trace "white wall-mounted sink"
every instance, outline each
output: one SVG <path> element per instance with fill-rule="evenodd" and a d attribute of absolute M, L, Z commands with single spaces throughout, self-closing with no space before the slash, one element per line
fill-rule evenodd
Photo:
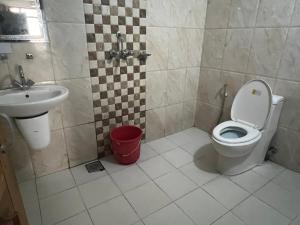
<path fill-rule="evenodd" d="M 28 90 L 14 89 L 0 90 L 0 113 L 3 113 L 10 117 L 14 119 L 17 126 L 27 142 L 32 149 L 45 149 L 49 145 L 50 141 L 50 131 L 48 115 L 48 111 L 52 108 L 59 104 L 68 97 L 69 92 L 68 89 L 62 86 L 54 85 L 37 85 L 32 87 Z"/>
<path fill-rule="evenodd" d="M 11 89 L 4 90 L 0 91 L 0 112 L 4 113 L 11 117 L 30 117 L 34 116 L 39 115 L 48 111 L 67 98 L 69 93 L 68 89 L 62 86 L 54 85 L 39 85 L 35 86 L 32 86 L 29 90 Z"/>

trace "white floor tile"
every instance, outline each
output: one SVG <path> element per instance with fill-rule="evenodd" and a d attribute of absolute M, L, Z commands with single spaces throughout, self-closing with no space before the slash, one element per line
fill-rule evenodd
<path fill-rule="evenodd" d="M 97 225 L 131 225 L 138 221 L 139 219 L 134 211 L 122 195 L 118 197 L 113 199 L 89 210 L 94 224 Z"/>
<path fill-rule="evenodd" d="M 188 177 L 200 186 L 219 176 L 219 175 L 216 170 L 214 171 L 209 171 L 202 170 L 198 167 L 196 166 L 194 162 L 191 163 L 180 168 L 181 171 Z"/>
<path fill-rule="evenodd" d="M 178 171 L 174 171 L 158 178 L 155 181 L 158 186 L 165 192 L 167 193 L 172 200 L 175 200 L 179 198 L 197 188 L 197 185 L 196 185 Z"/>
<path fill-rule="evenodd" d="M 227 214 L 223 216 L 214 223 L 211 225 L 247 225 L 244 223 L 238 218 L 231 213 L 230 212 L 228 213 Z"/>
<path fill-rule="evenodd" d="M 139 166 L 153 179 L 163 175 L 175 169 L 170 163 L 160 156 L 157 156 L 146 161 L 139 163 Z"/>
<path fill-rule="evenodd" d="M 67 169 L 62 171 L 38 178 L 37 179 L 37 189 L 39 197 L 42 198 L 49 196 L 54 194 L 71 188 L 75 186 L 75 183 L 72 175 L 71 174 L 70 170 Z"/>
<path fill-rule="evenodd" d="M 115 156 L 111 155 L 100 159 L 101 162 L 105 168 L 108 173 L 110 174 L 131 166 L 132 165 L 124 165 L 117 163 L 117 162 L 114 157 Z"/>
<path fill-rule="evenodd" d="M 269 183 L 257 192 L 256 191 L 255 196 L 264 202 L 276 209 L 281 213 L 287 217 L 291 219 L 295 219 L 298 214 L 300 215 L 300 194 L 297 194 L 289 191 L 271 182 L 272 183 Z"/>
<path fill-rule="evenodd" d="M 271 179 L 278 175 L 280 173 L 285 169 L 279 165 L 274 163 L 270 161 L 266 161 L 268 162 L 264 162 L 264 164 L 259 166 L 254 167 L 252 170 L 257 173 L 267 178 L 267 179 Z"/>
<path fill-rule="evenodd" d="M 232 182 L 228 179 L 223 177 L 220 177 L 204 185 L 202 188 L 215 198 L 217 200 L 225 206 L 226 208 L 231 209 L 249 196 L 250 194 Z"/>
<path fill-rule="evenodd" d="M 300 193 L 300 174 L 290 170 L 285 170 L 273 180 L 273 182 L 291 191 Z"/>
<path fill-rule="evenodd" d="M 107 175 L 106 171 L 99 171 L 91 173 L 88 173 L 88 172 L 86 168 L 84 163 L 83 165 L 81 165 L 74 167 L 70 169 L 73 176 L 77 185 L 83 184 L 89 182 L 93 180 L 95 180 L 106 175 Z"/>
<path fill-rule="evenodd" d="M 82 202 L 78 191 L 76 187 L 72 189 L 68 190 L 41 200 L 40 201 L 43 225 L 51 225 L 55 223 L 59 222 L 74 215 L 75 215 L 84 210 L 84 206 Z"/>
<path fill-rule="evenodd" d="M 144 217 L 165 206 L 171 202 L 170 198 L 163 192 L 154 184 L 154 183 L 150 182 L 148 183 L 143 185 L 137 188 L 126 193 L 125 194 L 126 197 L 139 215 L 142 217 Z"/>
<path fill-rule="evenodd" d="M 173 149 L 177 147 L 174 143 L 170 141 L 166 138 L 160 138 L 162 139 L 155 140 L 147 143 L 148 145 L 158 153 L 161 154 L 168 151 Z"/>
<path fill-rule="evenodd" d="M 138 222 L 132 225 L 143 225 L 145 224 L 141 221 Z"/>
<path fill-rule="evenodd" d="M 122 192 L 125 192 L 150 181 L 150 180 L 138 166 L 134 165 L 121 171 L 114 173 L 111 175 L 116 184 L 118 185 Z"/>
<path fill-rule="evenodd" d="M 110 199 L 115 197 L 121 194 L 121 193 L 109 176 L 106 176 L 79 186 L 79 189 L 83 199 L 87 207 L 89 208 Z"/>
<path fill-rule="evenodd" d="M 239 185 L 245 189 L 249 192 L 252 193 L 259 189 L 260 188 L 268 182 L 268 179 L 250 170 L 239 175 L 229 177 L 233 182 Z"/>
<path fill-rule="evenodd" d="M 84 212 L 70 218 L 64 221 L 57 224 L 55 225 L 93 225 L 91 220 L 87 212 L 85 210 Z"/>
<path fill-rule="evenodd" d="M 187 164 L 193 161 L 193 157 L 189 154 L 180 148 L 176 148 L 176 149 L 170 151 L 163 154 L 162 156 L 167 160 L 174 166 L 177 168 L 178 168 Z"/>
<path fill-rule="evenodd" d="M 210 224 L 223 215 L 227 212 L 227 209 L 226 209 L 219 203 L 200 188 L 191 193 L 176 201 L 176 203 L 185 213 L 191 217 L 196 224 L 203 225 L 208 225 Z"/>
<path fill-rule="evenodd" d="M 290 223 L 290 225 L 300 225 L 300 216 L 297 217 L 297 218 Z"/>
<path fill-rule="evenodd" d="M 42 224 L 38 198 L 37 193 L 35 180 L 31 180 L 19 184 L 19 186 L 23 202 L 28 220 L 30 225 L 40 225 Z"/>
<path fill-rule="evenodd" d="M 154 157 L 158 155 L 158 153 L 151 148 L 148 144 L 142 144 L 141 146 L 141 150 L 140 157 L 138 161 L 139 162 L 141 162 L 149 159 Z"/>
<path fill-rule="evenodd" d="M 168 140 L 179 146 L 181 146 L 189 142 L 191 142 L 191 139 L 186 133 L 182 132 L 178 132 L 180 133 L 176 133 L 166 137 Z"/>
<path fill-rule="evenodd" d="M 208 133 L 196 128 L 190 128 L 192 129 L 185 130 L 184 133 L 185 133 L 190 137 L 190 141 L 180 146 L 188 152 L 193 155 L 196 153 L 200 154 L 199 153 L 203 147 L 211 143 L 212 142 L 209 134 Z"/>
<path fill-rule="evenodd" d="M 203 154 L 201 153 L 205 151 L 204 147 L 209 144 L 211 143 L 202 143 L 200 144 L 196 142 L 189 142 L 181 146 L 180 147 L 187 152 L 193 156 L 197 156 Z"/>
<path fill-rule="evenodd" d="M 175 204 L 171 204 L 160 210 L 156 212 L 144 219 L 144 221 L 145 225 L 193 225 L 193 222 L 178 208 Z"/>
<path fill-rule="evenodd" d="M 253 197 L 250 197 L 239 205 L 232 212 L 247 224 L 250 225 L 287 225 L 291 221 L 264 203 Z"/>

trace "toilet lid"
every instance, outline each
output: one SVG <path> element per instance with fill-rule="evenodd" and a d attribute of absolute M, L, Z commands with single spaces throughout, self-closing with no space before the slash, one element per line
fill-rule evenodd
<path fill-rule="evenodd" d="M 270 111 L 272 102 L 272 92 L 269 86 L 265 81 L 261 80 L 251 80 L 241 87 L 234 99 L 233 104 L 231 110 L 231 117 L 233 121 L 237 121 L 249 125 L 258 129 L 262 129 L 264 126 L 269 116 Z"/>

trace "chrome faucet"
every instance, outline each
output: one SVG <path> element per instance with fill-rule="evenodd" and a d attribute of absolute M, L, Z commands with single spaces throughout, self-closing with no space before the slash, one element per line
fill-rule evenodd
<path fill-rule="evenodd" d="M 23 69 L 21 65 L 18 65 L 18 70 L 19 80 L 18 82 L 15 78 L 12 83 L 13 87 L 15 87 L 19 88 L 23 90 L 27 90 L 31 88 L 35 83 L 35 82 L 30 79 L 26 79 L 24 73 Z"/>
<path fill-rule="evenodd" d="M 117 60 L 121 59 L 125 60 L 129 57 L 134 55 L 134 52 L 130 50 L 126 49 L 124 49 L 124 42 L 125 40 L 121 33 L 118 31 L 116 34 L 117 39 L 118 43 L 118 48 L 117 50 L 111 49 L 109 53 L 109 59 L 112 60 L 110 59 L 116 58 Z"/>

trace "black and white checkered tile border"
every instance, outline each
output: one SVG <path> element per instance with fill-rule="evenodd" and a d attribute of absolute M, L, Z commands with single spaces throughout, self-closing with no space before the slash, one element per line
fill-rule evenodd
<path fill-rule="evenodd" d="M 126 49 L 137 51 L 142 50 L 146 50 L 146 8 L 144 1 L 136 0 L 83 0 L 87 35 L 88 54 L 89 58 L 92 87 L 93 101 L 98 150 L 99 156 L 110 154 L 110 149 L 109 132 L 113 127 L 125 124 L 129 124 L 138 126 L 143 129 L 145 135 L 146 88 L 145 90 L 146 72 L 145 65 L 135 58 L 130 58 L 126 61 L 114 61 L 108 60 L 108 53 L 112 48 L 117 49 L 117 42 L 116 33 L 119 31 L 126 36 Z"/>

